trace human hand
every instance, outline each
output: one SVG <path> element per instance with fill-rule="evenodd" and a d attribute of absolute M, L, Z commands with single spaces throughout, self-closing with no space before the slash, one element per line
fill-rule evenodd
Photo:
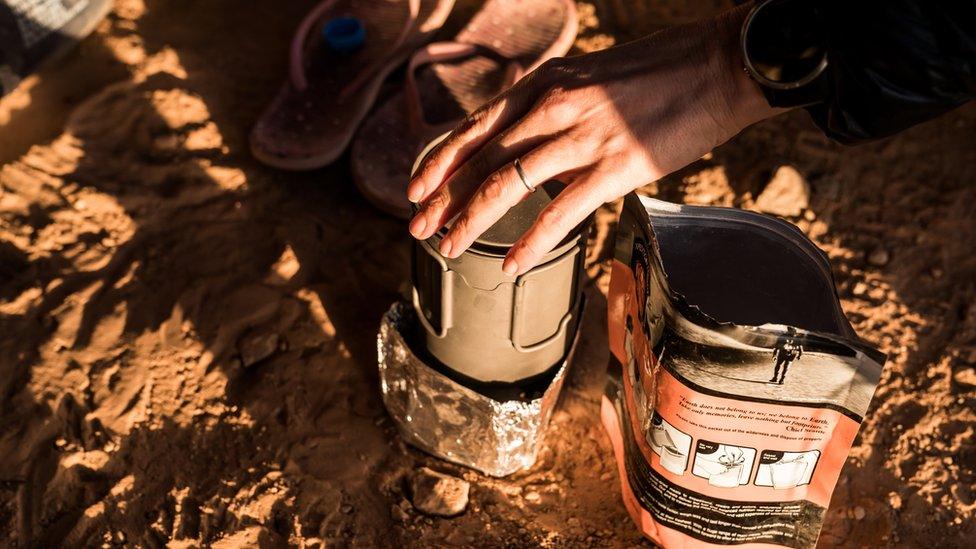
<path fill-rule="evenodd" d="M 745 127 L 779 111 L 768 106 L 757 85 L 744 74 L 738 42 L 739 32 L 748 5 L 696 24 L 667 29 L 640 40 L 591 54 L 551 60 L 472 114 L 423 160 L 407 189 L 409 199 L 421 205 L 409 228 L 412 236 L 425 240 L 453 219 L 439 252 L 453 259 L 529 193 L 513 163 L 518 158 L 529 185 L 534 187 L 554 178 L 568 185 L 540 214 L 534 225 L 511 247 L 502 268 L 510 276 L 528 271 L 596 208 L 692 162 Z"/>

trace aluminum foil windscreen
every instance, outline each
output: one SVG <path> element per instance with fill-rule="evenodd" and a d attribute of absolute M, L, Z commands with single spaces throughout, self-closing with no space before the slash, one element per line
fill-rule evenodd
<path fill-rule="evenodd" d="M 461 385 L 428 366 L 412 352 L 401 334 L 410 333 L 416 319 L 412 306 L 405 302 L 396 302 L 383 317 L 377 341 L 382 395 L 386 407 L 407 442 L 440 458 L 472 468 L 492 476 L 501 477 L 533 465 L 542 443 L 544 433 L 560 391 L 579 336 L 578 329 L 569 352 L 541 397 L 532 400 L 498 401 Z"/>

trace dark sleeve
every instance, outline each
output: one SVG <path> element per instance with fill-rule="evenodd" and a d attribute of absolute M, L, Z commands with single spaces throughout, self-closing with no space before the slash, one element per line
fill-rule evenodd
<path fill-rule="evenodd" d="M 936 117 L 976 97 L 976 0 L 827 0 L 823 5 L 829 41 L 828 101 L 808 108 L 816 124 L 831 138 L 844 143 L 857 143 L 891 135 L 919 123 Z"/>

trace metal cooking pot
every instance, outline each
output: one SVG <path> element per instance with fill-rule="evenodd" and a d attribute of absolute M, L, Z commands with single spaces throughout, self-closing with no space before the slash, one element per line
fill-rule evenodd
<path fill-rule="evenodd" d="M 413 304 L 422 328 L 420 336 L 430 354 L 449 369 L 480 382 L 515 382 L 539 375 L 560 363 L 569 349 L 579 320 L 581 300 L 581 282 L 589 220 L 579 225 L 533 269 L 515 278 L 502 272 L 502 263 L 508 250 L 563 188 L 561 183 L 550 180 L 507 213 L 456 259 L 445 258 L 438 252 L 440 241 L 447 232 L 444 228 L 425 241 L 415 241 L 412 257 Z M 441 139 L 431 142 L 419 156 L 413 170 L 436 143 Z"/>

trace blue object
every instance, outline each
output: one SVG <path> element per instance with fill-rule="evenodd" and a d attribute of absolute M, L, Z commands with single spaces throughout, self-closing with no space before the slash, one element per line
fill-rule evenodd
<path fill-rule="evenodd" d="M 329 21 L 325 24 L 322 30 L 322 35 L 330 49 L 341 54 L 347 54 L 357 50 L 364 44 L 366 36 L 365 27 L 359 18 L 348 16 L 335 18 Z"/>

